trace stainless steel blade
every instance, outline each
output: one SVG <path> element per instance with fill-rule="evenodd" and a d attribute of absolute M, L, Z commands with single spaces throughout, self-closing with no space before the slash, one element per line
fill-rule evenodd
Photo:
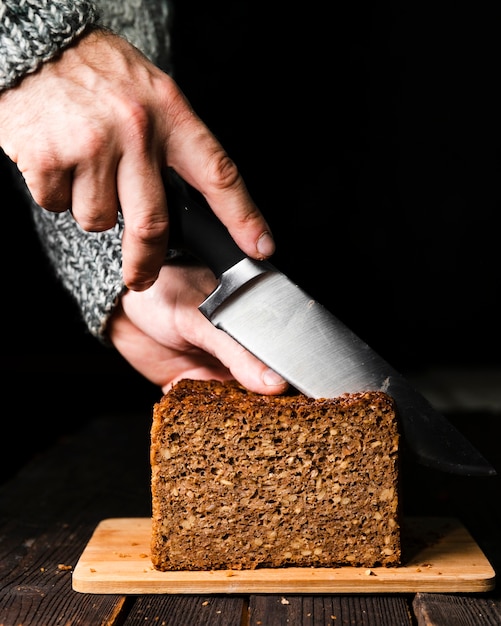
<path fill-rule="evenodd" d="M 198 308 L 214 325 L 227 333 L 275 371 L 279 373 L 296 389 L 313 398 L 334 397 L 342 394 L 372 390 L 384 391 L 394 398 L 402 424 L 404 436 L 417 460 L 425 465 L 444 471 L 474 476 L 496 475 L 495 470 L 467 439 L 392 367 L 336 317 L 269 263 L 262 263 L 246 258 L 222 274 L 219 286 Z"/>

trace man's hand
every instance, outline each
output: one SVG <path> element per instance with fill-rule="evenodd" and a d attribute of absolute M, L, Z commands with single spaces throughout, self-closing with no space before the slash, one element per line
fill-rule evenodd
<path fill-rule="evenodd" d="M 183 378 L 225 380 L 234 378 L 250 390 L 268 395 L 282 393 L 288 388 L 287 383 L 224 332 L 214 327 L 202 314 L 197 307 L 217 285 L 214 275 L 206 267 L 168 264 L 162 268 L 158 280 L 149 290 L 141 292 L 128 291 L 123 296 L 108 323 L 108 336 L 116 348 L 133 367 L 165 392 L 177 381 Z"/>
<path fill-rule="evenodd" d="M 166 166 L 171 166 L 189 183 L 203 194 L 216 214 L 227 227 L 238 245 L 250 257 L 260 259 L 270 256 L 275 250 L 266 222 L 249 195 L 237 168 L 215 137 L 194 112 L 174 80 L 148 61 L 142 53 L 119 36 L 103 30 L 90 31 L 53 61 L 45 63 L 38 71 L 23 78 L 19 85 L 0 94 L 0 146 L 19 168 L 35 201 L 47 210 L 61 212 L 69 209 L 85 231 L 103 231 L 114 226 L 119 210 L 123 213 L 125 227 L 122 244 L 124 281 L 130 289 L 140 291 L 152 286 L 166 255 L 169 220 L 161 173 Z"/>

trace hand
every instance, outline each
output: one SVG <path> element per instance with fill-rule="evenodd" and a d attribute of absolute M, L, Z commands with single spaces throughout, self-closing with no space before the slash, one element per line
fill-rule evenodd
<path fill-rule="evenodd" d="M 162 169 L 170 165 L 188 182 L 203 194 L 216 214 L 227 227 L 238 245 L 250 258 L 263 259 L 274 253 L 274 245 L 266 222 L 251 198 L 235 165 L 216 138 L 196 115 L 173 79 L 148 61 L 144 55 L 122 38 L 105 30 L 95 30 L 84 36 L 55 60 L 45 63 L 37 72 L 25 76 L 19 85 L 0 94 L 0 144 L 7 155 L 17 164 L 35 201 L 47 210 L 61 212 L 70 209 L 76 220 L 85 231 L 103 231 L 114 226 L 119 210 L 123 213 L 125 227 L 122 241 L 124 282 L 129 288 L 138 291 L 146 289 L 154 282 L 165 258 L 168 236 L 168 210 L 161 178 Z"/>
<path fill-rule="evenodd" d="M 108 322 L 108 336 L 115 347 L 132 366 L 149 380 L 162 388 L 164 393 L 181 378 L 226 380 L 235 379 L 253 392 L 270 395 L 285 392 L 288 384 L 223 331 L 216 328 L 204 317 L 197 307 L 218 284 L 210 269 L 200 266 L 168 264 L 162 267 L 158 279 L 152 287 L 142 292 L 127 291 Z"/>

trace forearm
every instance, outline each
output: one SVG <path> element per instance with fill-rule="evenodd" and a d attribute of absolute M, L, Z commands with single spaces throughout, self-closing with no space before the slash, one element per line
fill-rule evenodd
<path fill-rule="evenodd" d="M 0 90 L 12 87 L 27 74 L 35 72 L 41 64 L 54 58 L 58 53 L 69 45 L 88 28 L 96 24 L 100 16 L 95 3 L 88 0 L 73 0 L 69 1 L 53 0 L 0 0 Z"/>

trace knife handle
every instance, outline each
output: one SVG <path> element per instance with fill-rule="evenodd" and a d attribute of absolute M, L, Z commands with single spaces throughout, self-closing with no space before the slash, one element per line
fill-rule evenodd
<path fill-rule="evenodd" d="M 218 279 L 229 268 L 248 256 L 237 246 L 226 227 L 215 215 L 202 195 L 181 178 L 173 169 L 169 168 L 164 176 L 164 180 L 170 223 L 169 248 L 184 250 L 192 254 L 209 267 Z"/>

